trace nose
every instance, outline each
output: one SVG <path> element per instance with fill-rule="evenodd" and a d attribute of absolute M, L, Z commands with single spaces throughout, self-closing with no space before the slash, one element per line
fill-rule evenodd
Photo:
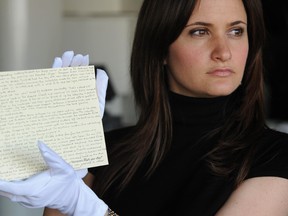
<path fill-rule="evenodd" d="M 211 58 L 215 61 L 220 61 L 224 62 L 230 60 L 232 56 L 231 49 L 230 51 L 229 43 L 226 38 L 217 38 L 213 40 L 213 47 L 211 55 Z"/>

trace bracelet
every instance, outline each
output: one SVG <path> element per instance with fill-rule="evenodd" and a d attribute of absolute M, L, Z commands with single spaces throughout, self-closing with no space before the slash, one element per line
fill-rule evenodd
<path fill-rule="evenodd" d="M 120 216 L 114 212 L 114 211 L 109 208 L 108 209 L 108 216 Z"/>

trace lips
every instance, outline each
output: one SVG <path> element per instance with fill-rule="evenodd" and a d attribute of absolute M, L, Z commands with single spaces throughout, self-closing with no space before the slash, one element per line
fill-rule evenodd
<path fill-rule="evenodd" d="M 212 70 L 209 72 L 207 74 L 220 77 L 225 77 L 229 76 L 234 73 L 231 69 L 225 68 L 218 68 L 220 69 L 216 69 Z"/>

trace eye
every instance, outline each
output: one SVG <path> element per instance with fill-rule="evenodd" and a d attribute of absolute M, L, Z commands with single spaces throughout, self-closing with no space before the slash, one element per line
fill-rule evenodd
<path fill-rule="evenodd" d="M 192 29 L 194 30 L 190 30 L 189 33 L 191 36 L 204 37 L 202 36 L 209 35 L 209 33 L 207 29 Z"/>
<path fill-rule="evenodd" d="M 241 37 L 243 35 L 244 31 L 244 29 L 242 28 L 235 28 L 231 30 L 231 32 L 230 30 L 228 34 L 234 37 Z"/>

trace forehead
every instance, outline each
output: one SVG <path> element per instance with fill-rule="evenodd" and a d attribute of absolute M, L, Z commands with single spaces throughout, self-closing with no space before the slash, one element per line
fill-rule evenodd
<path fill-rule="evenodd" d="M 212 22 L 218 20 L 229 20 L 233 21 L 238 20 L 246 21 L 247 17 L 244 5 L 242 1 L 243 0 L 198 0 L 196 3 L 195 7 L 189 20 L 190 21 L 197 21 L 201 20 L 202 21 Z"/>

